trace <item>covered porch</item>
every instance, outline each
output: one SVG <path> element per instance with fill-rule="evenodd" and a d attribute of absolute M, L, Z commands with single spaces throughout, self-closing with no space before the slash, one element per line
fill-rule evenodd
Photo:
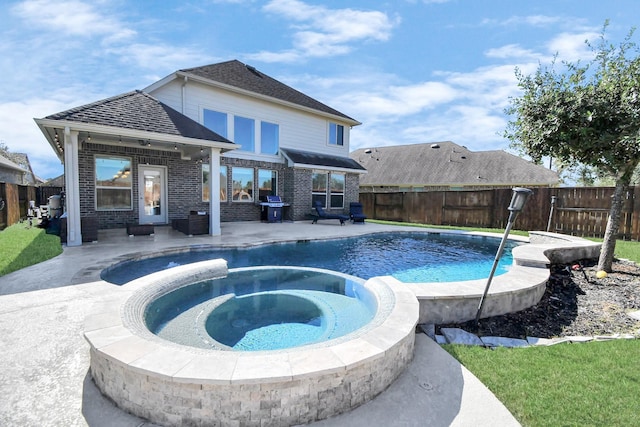
<path fill-rule="evenodd" d="M 56 154 L 64 165 L 65 177 L 65 207 L 68 246 L 82 245 L 82 218 L 92 217 L 97 220 L 100 229 L 121 227 L 131 224 L 170 224 L 171 220 L 184 217 L 194 210 L 207 212 L 209 216 L 209 235 L 220 235 L 220 157 L 225 152 L 239 147 L 232 142 L 140 91 L 135 91 L 35 120 Z M 208 187 L 209 200 L 202 200 L 202 163 L 212 165 Z"/>

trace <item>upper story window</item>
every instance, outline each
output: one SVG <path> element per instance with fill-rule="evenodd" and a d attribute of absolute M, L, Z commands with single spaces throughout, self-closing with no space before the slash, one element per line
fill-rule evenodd
<path fill-rule="evenodd" d="M 279 147 L 279 125 L 277 124 L 262 121 L 261 124 L 261 154 L 270 154 L 274 155 L 278 153 Z"/>
<path fill-rule="evenodd" d="M 344 146 L 344 126 L 334 123 L 329 123 L 329 136 L 328 143 L 331 145 Z"/>
<path fill-rule="evenodd" d="M 227 114 L 221 112 L 205 109 L 203 111 L 203 125 L 220 135 L 226 138 L 228 136 L 227 123 Z"/>
<path fill-rule="evenodd" d="M 95 156 L 95 180 L 96 210 L 132 210 L 132 190 L 131 159 L 118 157 L 106 156 Z"/>
<path fill-rule="evenodd" d="M 252 119 L 239 116 L 234 116 L 234 142 L 242 146 L 239 150 L 253 152 L 255 151 L 255 121 Z"/>
<path fill-rule="evenodd" d="M 203 108 L 202 113 L 203 121 L 203 125 L 222 136 L 226 138 L 232 139 L 234 143 L 242 146 L 238 151 L 270 155 L 277 155 L 279 151 L 279 125 L 274 123 L 258 120 L 251 118 L 233 115 L 209 109 Z M 230 116 L 233 120 L 229 121 Z"/>

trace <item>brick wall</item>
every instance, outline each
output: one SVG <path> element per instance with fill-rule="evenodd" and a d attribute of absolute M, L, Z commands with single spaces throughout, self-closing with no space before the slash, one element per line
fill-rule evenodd
<path fill-rule="evenodd" d="M 148 149 L 144 147 L 114 146 L 84 142 L 79 153 L 79 164 L 80 182 L 88 185 L 81 185 L 80 194 L 80 202 L 81 216 L 98 216 L 100 229 L 111 228 L 122 228 L 128 223 L 138 222 L 138 167 L 142 164 L 167 167 L 168 189 L 168 220 L 186 218 L 190 210 L 209 210 L 209 202 L 202 202 L 201 165 L 191 160 L 182 160 L 179 152 Z M 228 200 L 221 203 L 221 222 L 242 221 L 256 221 L 260 219 L 261 210 L 256 187 L 253 202 L 231 201 L 233 173 L 233 167 L 254 168 L 254 184 L 258 179 L 258 169 L 276 170 L 278 174 L 277 192 L 291 207 L 285 211 L 288 220 L 305 220 L 311 211 L 312 169 L 289 169 L 285 164 L 223 157 L 220 164 L 227 166 L 227 188 Z M 95 155 L 110 155 L 130 158 L 132 163 L 132 190 L 133 206 L 131 210 L 113 211 L 95 211 Z M 359 176 L 355 174 L 346 174 L 345 211 L 348 211 L 349 202 L 358 200 L 359 190 Z"/>
<path fill-rule="evenodd" d="M 148 149 L 142 147 L 112 146 L 84 142 L 79 153 L 79 162 L 80 182 L 89 184 L 80 186 L 80 202 L 81 216 L 98 216 L 100 228 L 123 228 L 127 222 L 138 222 L 138 165 L 145 164 L 156 166 L 163 166 L 167 168 L 167 180 L 169 191 L 167 199 L 168 205 L 168 222 L 175 218 L 183 218 L 193 209 L 208 209 L 208 203 L 201 203 L 201 166 L 194 161 L 181 159 L 180 153 L 176 152 Z M 95 155 L 111 155 L 131 158 L 132 194 L 133 204 L 132 209 L 119 211 L 95 211 Z"/>

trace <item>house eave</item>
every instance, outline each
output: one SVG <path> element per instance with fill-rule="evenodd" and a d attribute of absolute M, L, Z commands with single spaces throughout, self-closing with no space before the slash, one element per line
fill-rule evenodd
<path fill-rule="evenodd" d="M 34 119 L 52 148 L 60 160 L 63 161 L 63 154 L 58 148 L 52 133 L 46 130 L 60 129 L 62 135 L 65 128 L 74 131 L 91 133 L 95 135 L 105 135 L 116 136 L 121 139 L 140 140 L 161 143 L 189 146 L 194 146 L 218 149 L 222 153 L 240 148 L 240 145 L 234 143 L 206 140 L 162 133 L 145 131 L 73 121 L 49 119 Z"/>
<path fill-rule="evenodd" d="M 356 169 L 335 167 L 320 165 L 307 164 L 299 163 L 290 163 L 290 166 L 296 169 L 325 170 L 336 172 L 366 174 L 367 172 L 366 170 L 362 170 Z"/>

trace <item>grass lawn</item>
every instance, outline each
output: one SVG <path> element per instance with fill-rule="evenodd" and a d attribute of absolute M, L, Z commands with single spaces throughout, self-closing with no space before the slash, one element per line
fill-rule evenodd
<path fill-rule="evenodd" d="M 0 277 L 28 266 L 33 265 L 54 257 L 62 253 L 62 249 L 59 236 L 46 234 L 45 230 L 35 227 L 29 227 L 27 223 L 18 223 L 7 228 L 0 232 L 0 253 L 2 256 L 0 259 Z"/>
<path fill-rule="evenodd" d="M 562 344 L 549 347 L 535 347 L 515 349 L 500 348 L 492 351 L 481 347 L 471 347 L 456 345 L 442 346 L 481 380 L 505 405 L 523 426 L 640 426 L 640 414 L 636 402 L 640 392 L 640 345 L 638 340 L 618 340 L 610 342 L 595 342 L 579 344 Z"/>
<path fill-rule="evenodd" d="M 636 399 L 640 394 L 640 339 L 578 344 L 563 344 L 550 347 L 538 347 L 522 349 L 497 349 L 493 351 L 484 348 L 448 345 L 443 347 L 481 380 L 505 405 L 523 426 L 640 426 L 640 413 L 637 409 Z M 640 262 L 640 242 L 616 241 L 615 257 Z"/>

